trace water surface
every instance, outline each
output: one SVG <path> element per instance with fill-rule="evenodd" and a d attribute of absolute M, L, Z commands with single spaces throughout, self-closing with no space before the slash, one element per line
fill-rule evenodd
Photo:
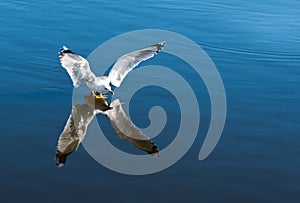
<path fill-rule="evenodd" d="M 300 113 L 299 69 L 300 57 L 300 2 L 295 0 L 281 1 L 270 0 L 260 1 L 249 1 L 231 0 L 226 2 L 218 0 L 199 1 L 195 0 L 179 1 L 103 1 L 89 0 L 84 2 L 55 0 L 50 2 L 33 0 L 24 1 L 4 0 L 0 4 L 1 13 L 0 24 L 1 82 L 0 86 L 1 108 L 1 159 L 0 174 L 1 202 L 16 202 L 20 201 L 33 202 L 93 202 L 97 201 L 110 202 L 154 202 L 183 202 L 295 202 L 299 199 L 300 163 L 299 117 Z M 208 95 L 202 83 L 198 92 L 201 96 L 201 128 L 194 144 L 188 153 L 178 162 L 167 170 L 152 175 L 136 177 L 118 174 L 105 168 L 92 159 L 82 146 L 70 157 L 68 164 L 63 168 L 57 168 L 54 159 L 56 142 L 67 120 L 72 108 L 72 85 L 67 73 L 60 67 L 56 53 L 62 45 L 68 45 L 75 51 L 86 57 L 99 45 L 109 39 L 125 32 L 148 28 L 165 29 L 183 34 L 202 46 L 215 63 L 223 79 L 227 95 L 228 109 L 226 124 L 221 140 L 211 155 L 203 161 L 198 161 L 197 157 L 209 124 L 210 115 Z M 158 137 L 157 141 L 164 147 L 172 140 L 172 132 L 162 137 Z M 152 96 L 143 93 L 143 98 L 135 103 L 148 103 Z M 137 105 L 133 112 L 144 112 L 144 105 Z M 114 143 L 126 150 L 132 151 L 129 145 Z M 169 61 L 169 65 L 179 69 L 177 61 Z M 167 99 L 160 98 L 162 103 L 168 103 Z M 140 116 L 146 120 L 147 113 Z"/>

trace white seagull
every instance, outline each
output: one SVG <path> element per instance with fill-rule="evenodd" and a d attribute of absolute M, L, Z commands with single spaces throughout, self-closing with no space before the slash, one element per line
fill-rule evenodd
<path fill-rule="evenodd" d="M 91 70 L 88 61 L 84 58 L 76 54 L 65 46 L 60 50 L 59 55 L 60 61 L 63 68 L 65 68 L 72 80 L 74 87 L 77 88 L 84 81 L 89 88 L 95 95 L 100 95 L 99 98 L 106 98 L 101 94 L 105 94 L 109 92 L 113 94 L 112 86 L 119 87 L 126 75 L 142 62 L 156 55 L 160 51 L 161 51 L 165 44 L 165 42 L 161 42 L 156 44 L 121 56 L 115 63 L 110 71 L 107 76 L 103 76 L 97 77 L 95 75 Z"/>

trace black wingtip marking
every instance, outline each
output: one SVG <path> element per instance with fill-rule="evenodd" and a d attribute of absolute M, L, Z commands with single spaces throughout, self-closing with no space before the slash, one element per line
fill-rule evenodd
<path fill-rule="evenodd" d="M 159 149 L 157 145 L 151 140 L 150 139 L 151 144 L 150 145 L 150 150 L 147 152 L 153 156 L 159 156 Z"/>
<path fill-rule="evenodd" d="M 64 53 L 70 53 L 74 54 L 74 52 L 72 52 L 72 51 L 68 49 L 66 50 L 62 49 L 61 52 Z"/>
<path fill-rule="evenodd" d="M 166 43 L 166 41 L 162 41 L 164 42 L 161 42 L 155 45 L 157 48 L 157 49 L 156 53 L 160 52 L 162 50 Z"/>
<path fill-rule="evenodd" d="M 68 155 L 64 154 L 57 150 L 56 153 L 56 158 L 55 156 L 56 160 L 56 165 L 59 167 L 61 167 L 65 165 L 67 156 Z"/>
<path fill-rule="evenodd" d="M 74 55 L 74 52 L 73 52 L 68 48 L 66 46 L 62 46 L 64 47 L 60 49 L 60 53 L 73 53 Z"/>
<path fill-rule="evenodd" d="M 64 54 L 68 53 L 75 54 L 74 52 L 69 49 L 65 46 L 62 46 L 64 47 L 60 49 L 59 53 L 59 57 L 61 58 L 65 55 Z"/>

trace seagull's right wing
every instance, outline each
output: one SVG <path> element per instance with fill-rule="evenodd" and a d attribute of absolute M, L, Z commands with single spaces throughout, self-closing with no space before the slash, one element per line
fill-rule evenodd
<path fill-rule="evenodd" d="M 111 82 L 114 86 L 119 87 L 126 76 L 126 75 L 142 62 L 153 57 L 159 52 L 162 50 L 166 43 L 167 42 L 161 42 L 154 45 L 135 51 L 124 55 L 119 58 L 114 65 L 110 71 L 108 75 L 109 78 Z"/>
<path fill-rule="evenodd" d="M 113 128 L 120 138 L 125 140 L 131 143 L 137 148 L 146 152 L 154 156 L 158 156 L 158 151 L 159 153 L 158 147 L 138 128 L 133 124 L 131 120 L 127 117 L 123 109 L 119 100 L 115 100 L 111 103 L 112 109 L 105 112 L 105 113 L 109 119 Z"/>
<path fill-rule="evenodd" d="M 67 48 L 68 47 L 63 46 L 59 53 L 59 56 L 62 67 L 65 68 L 72 80 L 74 87 L 78 87 L 82 82 L 85 82 L 94 83 L 96 77 L 93 72 L 91 72 L 88 61 L 84 58 L 76 54 Z"/>

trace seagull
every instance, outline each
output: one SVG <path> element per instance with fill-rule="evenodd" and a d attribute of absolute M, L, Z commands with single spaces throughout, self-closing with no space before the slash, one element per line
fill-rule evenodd
<path fill-rule="evenodd" d="M 109 72 L 107 76 L 102 76 L 96 77 L 94 73 L 90 70 L 89 62 L 83 57 L 78 55 L 65 46 L 60 50 L 59 54 L 60 62 L 63 68 L 65 68 L 72 80 L 73 84 L 75 88 L 79 87 L 81 83 L 85 82 L 88 87 L 94 94 L 100 98 L 107 98 L 103 94 L 109 93 L 114 94 L 112 86 L 119 87 L 126 76 L 126 75 L 142 62 L 153 57 L 162 50 L 166 43 L 167 42 L 163 41 L 154 45 L 128 53 L 120 57 L 115 63 Z"/>
<path fill-rule="evenodd" d="M 137 148 L 155 157 L 159 157 L 159 150 L 155 143 L 149 138 L 137 127 L 133 123 L 127 116 L 121 105 L 119 99 L 114 100 L 109 106 L 104 98 L 100 98 L 94 97 L 93 93 L 89 93 L 88 95 L 84 96 L 86 103 L 82 104 L 77 103 L 73 105 L 71 113 L 59 138 L 56 149 L 56 165 L 61 168 L 66 162 L 68 156 L 76 151 L 84 139 L 87 133 L 88 127 L 91 122 L 95 117 L 98 113 L 105 115 L 109 120 L 114 130 L 119 137 L 119 138 L 124 140 L 132 144 Z"/>

